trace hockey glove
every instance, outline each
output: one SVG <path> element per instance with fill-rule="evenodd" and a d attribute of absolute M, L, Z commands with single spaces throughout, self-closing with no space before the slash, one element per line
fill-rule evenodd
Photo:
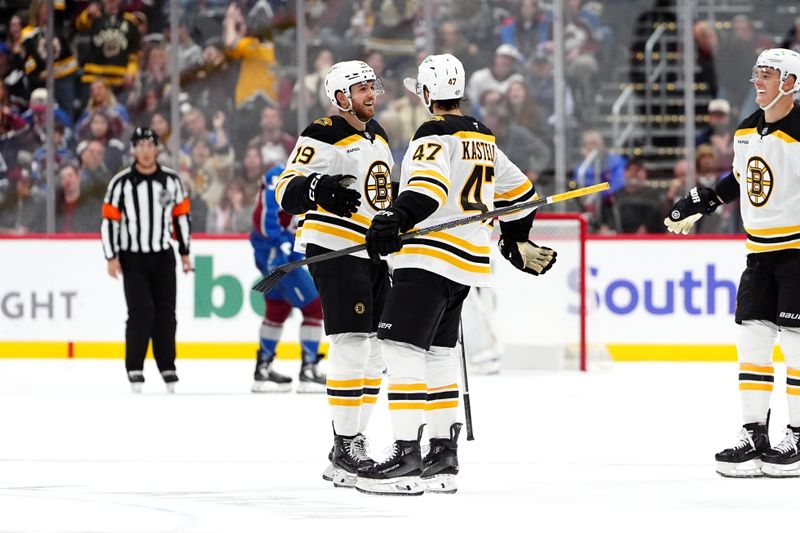
<path fill-rule="evenodd" d="M 285 241 L 278 246 L 272 247 L 269 252 L 267 263 L 267 273 L 287 263 L 292 252 L 292 246 L 291 242 Z"/>
<path fill-rule="evenodd" d="M 517 242 L 501 237 L 499 244 L 499 248 L 502 256 L 511 262 L 514 267 L 527 273 L 534 275 L 539 275 L 544 274 L 556 263 L 557 252 L 547 247 L 541 247 L 529 240 L 525 242 Z"/>
<path fill-rule="evenodd" d="M 377 212 L 373 218 L 371 225 L 366 234 L 366 242 L 368 254 L 373 261 L 380 262 L 380 255 L 387 255 L 401 250 L 403 243 L 400 238 L 400 233 L 409 229 L 409 217 L 401 210 L 397 208 L 389 208 Z"/>
<path fill-rule="evenodd" d="M 668 218 L 665 218 L 664 223 L 670 232 L 677 234 L 688 234 L 693 226 L 702 215 L 711 213 L 722 203 L 712 189 L 705 187 L 699 186 L 691 189 L 689 193 L 675 203 L 670 212 Z"/>
<path fill-rule="evenodd" d="M 312 209 L 316 205 L 335 215 L 348 218 L 355 212 L 360 204 L 360 193 L 347 187 L 356 181 L 355 177 L 348 175 L 335 175 L 331 176 L 312 173 L 306 178 L 305 199 Z"/>

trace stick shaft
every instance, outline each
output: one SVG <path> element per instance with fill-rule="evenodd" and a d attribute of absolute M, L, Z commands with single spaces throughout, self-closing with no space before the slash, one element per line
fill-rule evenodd
<path fill-rule="evenodd" d="M 405 241 L 413 238 L 448 229 L 493 218 L 522 210 L 539 207 L 607 190 L 610 185 L 606 182 L 546 197 L 489 211 L 414 231 L 400 235 L 401 240 Z M 324 253 L 319 255 L 288 263 L 277 268 L 286 273 L 299 267 L 327 260 L 336 258 L 366 250 L 366 244 L 361 244 Z M 254 285 L 254 290 L 262 290 L 256 287 L 262 287 L 266 276 Z"/>
<path fill-rule="evenodd" d="M 464 405 L 467 440 L 470 441 L 474 440 L 473 428 L 468 377 L 467 363 L 464 343 L 463 322 L 460 318 L 459 325 L 459 333 L 461 348 L 461 369 L 462 375 L 463 393 L 462 393 Z"/>

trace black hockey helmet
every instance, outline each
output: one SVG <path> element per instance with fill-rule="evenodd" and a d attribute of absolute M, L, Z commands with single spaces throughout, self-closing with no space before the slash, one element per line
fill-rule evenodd
<path fill-rule="evenodd" d="M 157 134 L 152 128 L 145 126 L 144 127 L 140 126 L 135 129 L 131 137 L 131 143 L 134 147 L 140 140 L 150 140 L 154 145 L 158 145 L 159 140 Z"/>

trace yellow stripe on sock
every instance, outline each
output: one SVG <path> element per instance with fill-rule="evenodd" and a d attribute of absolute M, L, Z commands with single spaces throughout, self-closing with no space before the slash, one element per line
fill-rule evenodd
<path fill-rule="evenodd" d="M 428 392 L 434 392 L 448 390 L 458 390 L 458 386 L 457 382 L 452 384 L 446 385 L 438 387 L 431 388 L 427 388 Z"/>
<path fill-rule="evenodd" d="M 333 397 L 328 397 L 328 403 L 333 406 L 354 407 L 358 407 L 362 405 L 362 398 L 356 398 L 354 399 L 350 398 L 346 399 Z"/>
<path fill-rule="evenodd" d="M 800 396 L 800 388 L 796 387 L 787 386 L 787 394 L 792 395 Z"/>
<path fill-rule="evenodd" d="M 418 402 L 389 402 L 389 410 L 412 410 L 417 409 L 421 410 L 425 409 L 425 404 L 423 400 Z"/>
<path fill-rule="evenodd" d="M 458 400 L 450 400 L 452 401 L 434 402 L 428 403 L 425 408 L 427 410 L 436 410 L 450 408 L 458 408 Z"/>
<path fill-rule="evenodd" d="M 773 384 L 769 383 L 760 383 L 740 382 L 739 386 L 739 390 L 764 391 L 771 392 L 773 389 Z"/>
<path fill-rule="evenodd" d="M 749 363 L 740 363 L 739 367 L 741 371 L 745 371 L 758 372 L 772 374 L 774 373 L 774 368 L 771 366 L 761 366 Z"/>
<path fill-rule="evenodd" d="M 364 383 L 364 379 L 341 380 L 327 379 L 326 382 L 327 387 L 332 388 L 359 388 L 363 387 Z"/>
<path fill-rule="evenodd" d="M 388 391 L 427 391 L 427 385 L 424 383 L 400 384 L 396 383 L 394 384 L 389 384 Z"/>
<path fill-rule="evenodd" d="M 381 378 L 372 379 L 370 378 L 365 378 L 364 382 L 364 386 L 369 387 L 380 387 L 382 380 Z"/>
<path fill-rule="evenodd" d="M 787 368 L 787 374 L 788 376 L 800 378 L 800 369 L 791 368 Z"/>
<path fill-rule="evenodd" d="M 375 404 L 377 401 L 377 396 L 364 396 L 362 400 L 364 404 Z"/>

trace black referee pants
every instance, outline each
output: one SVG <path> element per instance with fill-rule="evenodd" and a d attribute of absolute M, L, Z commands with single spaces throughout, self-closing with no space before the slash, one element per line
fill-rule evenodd
<path fill-rule="evenodd" d="M 159 371 L 174 370 L 176 353 L 175 344 L 176 320 L 175 312 L 176 300 L 176 261 L 172 249 L 166 251 L 149 253 L 120 252 L 119 257 L 122 269 L 124 290 L 128 309 L 128 318 L 126 324 L 126 371 L 142 370 L 149 342 L 152 338 L 154 355 Z"/>

